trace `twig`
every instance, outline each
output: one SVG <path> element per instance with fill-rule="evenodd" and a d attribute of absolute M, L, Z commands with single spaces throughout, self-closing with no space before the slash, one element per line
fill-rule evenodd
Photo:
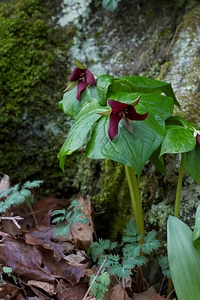
<path fill-rule="evenodd" d="M 91 283 L 83 299 L 84 300 L 86 300 L 86 298 L 88 295 L 91 289 L 93 284 L 95 281 L 97 277 L 100 273 L 104 265 L 107 260 L 107 255 L 104 260 L 96 274 Z"/>
<path fill-rule="evenodd" d="M 19 216 L 15 216 L 9 217 L 4 216 L 6 217 L 0 217 L 0 221 L 3 220 L 9 220 L 13 222 L 18 229 L 21 229 L 21 227 L 17 221 L 17 220 L 21 220 L 25 219 Z"/>

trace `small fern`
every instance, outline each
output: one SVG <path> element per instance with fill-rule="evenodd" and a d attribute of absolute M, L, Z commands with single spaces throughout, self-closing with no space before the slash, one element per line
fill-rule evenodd
<path fill-rule="evenodd" d="M 62 236 L 67 235 L 70 230 L 72 225 L 75 224 L 77 224 L 79 222 L 86 224 L 90 223 L 89 222 L 88 217 L 86 214 L 82 213 L 80 204 L 78 200 L 72 200 L 70 205 L 69 205 L 67 209 L 57 210 L 53 211 L 51 214 L 51 215 L 53 218 L 52 223 L 57 223 L 57 227 L 54 232 L 54 235 L 57 235 Z"/>
<path fill-rule="evenodd" d="M 106 272 L 103 269 L 101 273 L 101 274 L 97 275 L 99 276 L 91 275 L 89 283 L 91 287 L 91 290 L 90 295 L 95 297 L 96 300 L 101 300 L 104 298 L 104 294 L 108 291 L 108 287 L 110 283 L 110 275 Z"/>
<path fill-rule="evenodd" d="M 93 261 L 96 262 L 98 258 L 98 265 L 103 266 L 107 273 L 111 275 L 116 275 L 120 280 L 126 278 L 130 275 L 132 275 L 132 271 L 137 267 L 141 266 L 145 264 L 147 259 L 143 254 L 150 254 L 154 250 L 158 248 L 160 244 L 158 240 L 155 239 L 157 233 L 154 231 L 147 233 L 144 239 L 144 243 L 140 243 L 141 236 L 138 232 L 136 224 L 132 221 L 129 221 L 124 231 L 124 235 L 122 239 L 124 243 L 122 250 L 122 257 L 115 253 L 116 251 L 117 243 L 107 240 L 99 239 L 98 242 L 93 242 L 90 248 L 90 251 Z M 97 299 L 103 299 L 102 292 L 101 290 L 101 298 Z M 91 288 L 93 291 L 93 284 Z"/>
<path fill-rule="evenodd" d="M 5 190 L 0 193 L 0 199 L 2 199 L 2 201 L 0 203 L 0 213 L 2 213 L 9 209 L 10 209 L 11 206 L 17 206 L 27 202 L 31 205 L 33 201 L 33 197 L 31 191 L 29 190 L 36 187 L 40 187 L 38 186 L 44 181 L 37 180 L 32 182 L 28 181 L 26 182 L 21 186 L 18 184 L 10 188 Z"/>
<path fill-rule="evenodd" d="M 102 0 L 102 6 L 106 9 L 112 11 L 113 11 L 117 8 L 118 4 L 121 0 Z"/>
<path fill-rule="evenodd" d="M 166 256 L 164 256 L 159 259 L 159 264 L 161 268 L 163 275 L 167 277 L 167 278 L 171 278 L 171 273 L 170 271 L 168 257 Z"/>
<path fill-rule="evenodd" d="M 97 258 L 99 258 L 101 256 L 106 254 L 106 250 L 109 251 L 111 251 L 117 247 L 117 242 L 111 242 L 108 240 L 99 239 L 98 242 L 93 242 L 90 248 L 89 252 L 91 252 L 91 255 L 94 262 L 96 262 Z"/>

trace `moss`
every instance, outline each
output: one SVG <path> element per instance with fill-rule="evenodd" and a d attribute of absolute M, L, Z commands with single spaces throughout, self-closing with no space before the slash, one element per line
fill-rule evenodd
<path fill-rule="evenodd" d="M 124 166 L 109 160 L 104 160 L 101 164 L 101 172 L 102 176 L 100 180 L 101 192 L 93 197 L 92 198 L 93 205 L 96 212 L 103 212 L 100 218 L 101 220 L 96 219 L 96 223 L 95 228 L 100 232 L 101 236 L 107 237 L 113 240 L 120 239 L 125 226 L 132 215 L 132 210 L 130 197 L 129 193 L 128 186 L 125 174 Z"/>
<path fill-rule="evenodd" d="M 68 126 L 66 118 L 58 108 L 58 102 L 62 96 L 62 92 L 66 84 L 66 77 L 67 73 L 66 68 L 68 56 L 68 52 L 72 44 L 72 41 L 75 30 L 73 26 L 65 28 L 60 27 L 57 22 L 58 15 L 61 9 L 61 1 L 57 0 L 52 5 L 51 1 L 37 0 L 20 0 L 5 4 L 0 3 L 0 25 L 1 29 L 0 38 L 0 54 L 1 58 L 0 63 L 0 108 L 1 112 L 0 119 L 1 128 L 0 137 L 0 171 L 9 174 L 13 184 L 19 181 L 27 180 L 44 179 L 48 191 L 55 191 L 56 181 L 52 182 L 51 180 L 57 177 L 57 181 L 61 184 L 61 179 L 64 177 L 59 167 L 58 161 L 56 156 L 63 142 Z"/>

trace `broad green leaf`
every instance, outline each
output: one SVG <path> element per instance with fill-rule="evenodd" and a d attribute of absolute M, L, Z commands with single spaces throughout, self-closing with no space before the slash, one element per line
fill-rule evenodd
<path fill-rule="evenodd" d="M 108 130 L 109 116 L 103 116 L 98 122 L 94 128 L 92 134 L 91 139 L 87 145 L 87 154 L 90 158 L 97 159 L 102 159 L 104 158 L 111 159 L 117 162 L 133 167 L 137 174 L 139 175 L 146 162 L 159 146 L 161 143 L 165 135 L 165 118 L 168 118 L 171 114 L 173 110 L 173 99 L 165 96 L 147 94 L 149 95 L 142 95 L 140 102 L 136 107 L 137 113 L 144 113 L 148 111 L 148 117 L 143 121 L 135 121 L 131 122 L 133 129 L 133 135 L 126 130 L 123 125 L 123 120 L 120 121 L 118 135 L 111 142 L 108 136 Z M 132 93 L 128 95 L 125 93 L 116 93 L 111 95 L 125 103 L 138 97 L 139 93 Z"/>
<path fill-rule="evenodd" d="M 200 148 L 197 144 L 196 147 L 191 151 L 186 153 L 186 158 L 185 169 L 188 174 L 199 184 L 200 184 Z M 195 141 L 196 144 L 196 139 L 193 137 Z"/>
<path fill-rule="evenodd" d="M 168 220 L 167 227 L 167 243 L 168 257 L 171 274 L 176 293 L 179 300 L 187 300 L 191 299 L 198 300 L 200 299 L 200 271 L 199 273 L 200 265 L 200 251 L 194 247 L 192 240 L 193 240 L 193 234 L 189 227 L 184 223 L 180 220 L 174 217 L 170 216 Z"/>
<path fill-rule="evenodd" d="M 107 105 L 107 95 L 109 87 L 113 84 L 114 80 L 114 77 L 110 75 L 102 75 L 98 77 L 97 82 L 97 92 L 101 101 L 102 102 L 100 102 L 102 106 Z"/>
<path fill-rule="evenodd" d="M 156 167 L 158 171 L 164 174 L 166 174 L 165 168 L 164 165 L 163 156 L 160 156 L 160 148 L 161 147 L 157 148 L 155 152 L 153 153 L 149 159 Z"/>
<path fill-rule="evenodd" d="M 200 206 L 198 206 L 197 209 L 196 213 L 195 224 L 193 236 L 193 242 L 195 246 L 196 247 L 200 249 L 200 244 L 199 240 L 200 236 Z"/>
<path fill-rule="evenodd" d="M 123 77 L 119 77 L 117 84 L 121 90 L 120 85 L 121 83 L 122 88 L 126 85 L 132 92 L 149 93 L 154 93 L 159 94 L 163 93 L 167 96 L 173 98 L 174 102 L 174 104 L 180 107 L 180 105 L 177 100 L 173 91 L 171 84 L 153 79 L 148 78 L 141 76 L 121 76 Z"/>
<path fill-rule="evenodd" d="M 196 144 L 196 140 L 193 135 L 192 131 L 188 128 L 176 125 L 171 125 L 173 126 L 167 126 L 167 129 L 166 134 L 161 146 L 161 151 L 160 155 L 162 155 L 165 153 L 174 153 L 172 154 L 180 153 L 184 153 L 190 151 L 194 148 Z"/>
<path fill-rule="evenodd" d="M 58 158 L 60 162 L 60 166 L 64 171 L 64 166 L 66 155 L 69 155 L 81 147 L 85 144 L 92 129 L 93 124 L 101 117 L 101 115 L 97 113 L 102 110 L 98 104 L 99 103 L 87 103 L 82 109 L 72 125 L 69 132 L 67 137 L 63 145 L 60 150 L 59 155 L 58 153 Z"/>
<path fill-rule="evenodd" d="M 123 164 L 133 167 L 137 174 L 139 175 L 146 162 L 154 151 L 158 148 L 165 134 L 165 125 L 163 120 L 158 116 L 152 117 L 150 114 L 147 119 L 143 121 L 133 121 L 134 136 L 127 131 L 123 125 L 123 120 L 120 121 L 118 134 L 112 142 L 108 136 L 108 129 L 109 117 L 105 116 L 100 119 L 94 128 L 91 139 L 87 145 L 86 152 L 88 157 L 94 159 L 101 159 L 105 158 L 110 159 Z"/>
<path fill-rule="evenodd" d="M 76 98 L 77 91 L 77 87 L 72 90 L 68 91 L 69 92 L 64 93 L 63 98 L 59 103 L 59 107 L 63 110 L 64 113 L 74 119 L 78 114 L 81 109 L 85 104 L 87 101 L 94 102 L 98 97 L 97 93 L 96 88 L 95 86 L 88 86 L 81 94 L 81 101 L 78 101 Z"/>

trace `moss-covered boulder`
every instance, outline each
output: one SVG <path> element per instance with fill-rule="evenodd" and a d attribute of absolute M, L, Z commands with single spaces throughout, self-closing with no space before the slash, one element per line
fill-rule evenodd
<path fill-rule="evenodd" d="M 69 121 L 58 108 L 58 103 L 62 96 L 62 92 L 65 87 L 67 79 L 67 67 L 68 53 L 75 30 L 74 26 L 62 27 L 58 25 L 58 17 L 61 12 L 61 0 L 56 2 L 39 0 L 19 0 L 8 4 L 0 3 L 0 26 L 1 30 L 0 35 L 0 70 L 0 128 L 0 171 L 9 175 L 12 183 L 16 183 L 20 181 L 28 180 L 40 179 L 44 180 L 45 192 L 54 192 L 60 188 L 67 189 L 69 187 L 64 182 L 64 177 L 59 167 L 58 161 L 56 157 L 69 125 Z M 73 168 L 69 167 L 68 172 L 76 172 Z"/>

